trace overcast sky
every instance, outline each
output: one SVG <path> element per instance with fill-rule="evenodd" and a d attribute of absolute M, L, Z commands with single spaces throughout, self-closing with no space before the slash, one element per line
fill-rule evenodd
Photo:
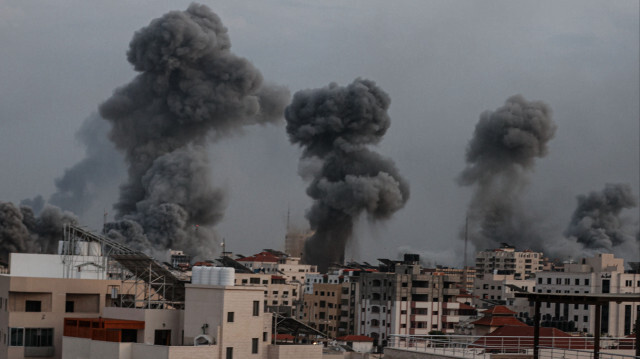
<path fill-rule="evenodd" d="M 357 225 L 357 236 L 346 257 L 371 262 L 380 257 L 395 258 L 402 249 L 423 253 L 434 264 L 462 265 L 462 243 L 460 236 L 472 190 L 458 186 L 455 179 L 465 167 L 464 152 L 482 111 L 498 109 L 510 95 L 521 94 L 528 100 L 542 100 L 550 106 L 558 128 L 546 158 L 538 159 L 524 200 L 549 235 L 560 241 L 576 205 L 576 196 L 604 188 L 606 183 L 629 183 L 636 197 L 640 188 L 639 107 L 639 9 L 637 0 L 595 1 L 298 1 L 204 1 L 228 27 L 234 53 L 250 60 L 267 80 L 288 87 L 292 94 L 301 89 L 323 87 L 333 81 L 345 86 L 360 76 L 374 81 L 391 96 L 391 127 L 376 151 L 393 159 L 411 186 L 411 199 L 391 220 L 372 226 L 364 220 Z M 0 200 L 17 202 L 40 194 L 47 198 L 55 191 L 54 180 L 84 157 L 84 148 L 74 137 L 81 124 L 118 87 L 136 76 L 125 54 L 134 32 L 168 11 L 186 9 L 190 1 L 62 1 L 0 0 Z M 265 248 L 283 249 L 288 210 L 292 225 L 305 226 L 304 212 L 311 204 L 305 193 L 306 184 L 297 173 L 301 150 L 290 144 L 282 125 L 248 128 L 244 135 L 225 139 L 209 146 L 215 184 L 229 190 L 229 201 L 224 220 L 215 228 L 231 251 L 248 255 Z M 117 180 L 111 185 L 96 190 L 99 201 L 88 212 L 78 214 L 84 224 L 96 229 L 102 225 L 102 215 L 117 199 Z M 638 229 L 638 208 L 623 213 L 631 234 Z M 626 254 L 627 259 L 638 260 L 638 252 Z"/>

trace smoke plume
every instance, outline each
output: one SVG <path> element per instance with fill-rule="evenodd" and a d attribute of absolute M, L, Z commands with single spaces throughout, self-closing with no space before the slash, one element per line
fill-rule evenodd
<path fill-rule="evenodd" d="M 623 232 L 623 224 L 619 216 L 623 209 L 630 209 L 638 206 L 629 184 L 606 184 L 605 188 L 599 192 L 594 191 L 586 195 L 577 196 L 577 205 L 565 234 L 568 238 L 574 238 L 587 249 L 601 249 L 612 251 L 614 246 L 618 246 L 628 241 L 633 241 L 633 235 Z"/>
<path fill-rule="evenodd" d="M 88 209 L 104 187 L 112 184 L 124 175 L 122 155 L 118 152 L 108 138 L 109 124 L 97 114 L 93 114 L 86 119 L 76 134 L 76 138 L 85 147 L 85 158 L 64 172 L 63 176 L 55 180 L 56 192 L 49 198 L 48 202 L 61 208 L 77 213 L 83 213 Z M 36 213 L 40 213 L 36 208 L 32 207 Z"/>
<path fill-rule="evenodd" d="M 459 185 L 476 187 L 468 210 L 469 228 L 469 237 L 478 250 L 494 247 L 504 242 L 540 251 L 541 239 L 537 233 L 521 202 L 521 196 L 527 183 L 528 173 L 533 170 L 535 159 L 544 157 L 547 153 L 547 143 L 555 134 L 556 126 L 552 120 L 550 107 L 541 102 L 528 102 L 520 94 L 509 98 L 503 106 L 492 112 L 487 110 L 481 116 L 466 152 L 466 167 L 458 178 Z"/>
<path fill-rule="evenodd" d="M 31 208 L 25 206 L 17 207 L 13 204 L 8 202 L 0 202 L 0 260 L 7 262 L 9 253 L 56 253 L 58 242 L 63 236 L 63 228 L 65 224 L 77 224 L 77 219 L 73 214 L 63 211 L 56 207 L 49 205 L 44 206 L 39 216 L 35 216 Z"/>
<path fill-rule="evenodd" d="M 210 168 L 205 149 L 206 141 L 240 131 L 246 125 L 274 123 L 281 119 L 290 94 L 284 88 L 265 84 L 259 71 L 247 60 L 231 53 L 229 36 L 218 16 L 205 6 L 192 3 L 186 11 L 171 11 L 135 33 L 127 53 L 128 60 L 140 74 L 129 83 L 115 91 L 111 98 L 100 106 L 100 115 L 112 124 L 109 137 L 116 147 L 124 153 L 129 179 L 121 186 L 119 200 L 115 205 L 117 222 L 106 225 L 111 236 L 125 238 L 141 250 L 150 245 L 154 250 L 180 248 L 191 254 L 204 254 L 213 248 L 211 227 L 221 219 L 225 206 L 225 194 L 211 185 Z"/>
<path fill-rule="evenodd" d="M 333 83 L 327 87 L 297 92 L 285 112 L 288 134 L 291 142 L 300 145 L 303 149 L 300 171 L 301 177 L 312 179 L 306 193 L 315 201 L 306 215 L 315 234 L 306 242 L 304 254 L 305 261 L 317 265 L 321 271 L 326 270 L 331 263 L 343 263 L 345 247 L 352 234 L 354 222 L 362 212 L 366 212 L 372 221 L 385 219 L 404 206 L 409 196 L 409 185 L 399 174 L 393 162 L 367 149 L 367 145 L 377 144 L 390 126 L 390 119 L 387 112 L 390 102 L 389 96 L 372 81 L 357 79 L 345 88 Z M 310 162 L 315 165 L 308 165 L 304 162 Z"/>

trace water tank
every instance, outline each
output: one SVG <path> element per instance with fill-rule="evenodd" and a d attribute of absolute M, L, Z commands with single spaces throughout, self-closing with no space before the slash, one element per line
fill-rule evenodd
<path fill-rule="evenodd" d="M 96 242 L 89 242 L 88 245 L 88 250 L 87 255 L 94 256 L 102 256 L 102 249 L 100 243 Z"/>
<path fill-rule="evenodd" d="M 213 269 L 211 277 L 208 283 L 210 285 L 217 285 L 219 284 L 221 267 L 215 267 L 211 268 Z"/>
<path fill-rule="evenodd" d="M 212 267 L 208 266 L 204 266 L 206 267 L 203 267 L 203 271 L 200 284 L 207 285 L 209 284 L 212 273 Z"/>
<path fill-rule="evenodd" d="M 87 256 L 88 254 L 88 242 L 84 241 L 79 241 L 75 243 L 75 255 L 83 256 Z"/>
<path fill-rule="evenodd" d="M 220 280 L 219 285 L 228 286 L 232 286 L 234 285 L 235 277 L 235 270 L 232 268 L 228 267 L 224 267 L 220 272 Z"/>
<path fill-rule="evenodd" d="M 202 281 L 203 267 L 199 266 L 196 266 L 192 268 L 192 272 L 191 283 L 194 284 L 202 284 Z"/>

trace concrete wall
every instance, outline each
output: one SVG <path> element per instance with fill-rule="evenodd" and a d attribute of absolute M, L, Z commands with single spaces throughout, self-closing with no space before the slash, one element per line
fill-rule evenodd
<path fill-rule="evenodd" d="M 322 345 L 268 345 L 267 350 L 268 354 L 267 359 L 298 359 L 302 358 L 307 359 L 322 359 Z"/>
<path fill-rule="evenodd" d="M 132 359 L 131 353 L 132 343 L 120 343 L 97 341 L 83 338 L 65 337 L 63 339 L 63 346 L 62 359 Z"/>

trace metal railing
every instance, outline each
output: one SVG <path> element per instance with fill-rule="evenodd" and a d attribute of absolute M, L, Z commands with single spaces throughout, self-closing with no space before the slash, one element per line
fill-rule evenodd
<path fill-rule="evenodd" d="M 533 355 L 533 336 L 511 336 L 507 337 L 493 336 L 432 335 L 390 335 L 387 347 L 397 349 L 429 353 L 458 358 L 490 358 L 491 354 L 518 354 Z M 540 337 L 539 348 L 540 358 L 551 359 L 593 359 L 594 340 L 592 337 Z M 600 359 L 625 359 L 640 358 L 633 355 L 636 343 L 634 338 L 602 338 L 600 345 Z"/>

